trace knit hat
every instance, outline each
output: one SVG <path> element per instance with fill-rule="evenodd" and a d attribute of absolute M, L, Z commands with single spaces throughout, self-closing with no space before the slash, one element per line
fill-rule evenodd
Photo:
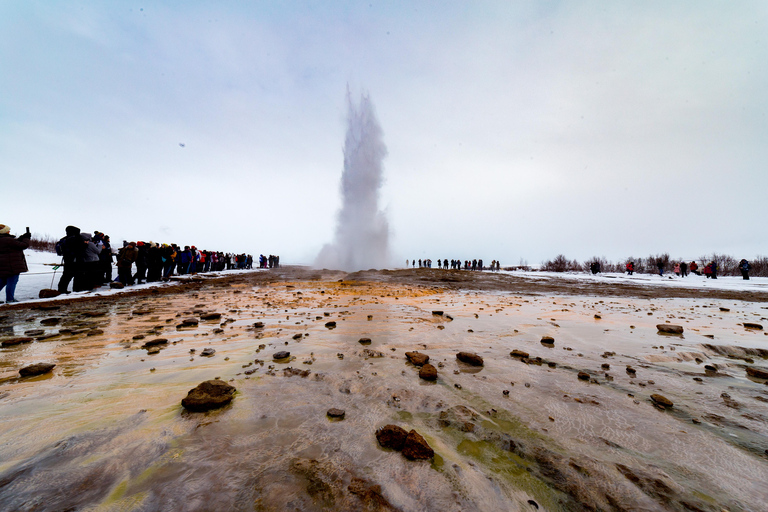
<path fill-rule="evenodd" d="M 9 234 L 10 230 L 10 227 L 4 224 L 0 224 L 0 234 Z"/>

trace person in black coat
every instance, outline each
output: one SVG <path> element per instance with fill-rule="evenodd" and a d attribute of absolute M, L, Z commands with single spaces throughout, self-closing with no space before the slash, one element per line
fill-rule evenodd
<path fill-rule="evenodd" d="M 66 232 L 67 236 L 61 239 L 56 246 L 57 250 L 57 254 L 63 257 L 64 270 L 58 285 L 58 291 L 61 293 L 68 293 L 67 288 L 74 277 L 80 272 L 82 267 L 85 249 L 80 233 L 80 229 L 74 226 L 66 226 Z"/>
<path fill-rule="evenodd" d="M 18 282 L 20 274 L 29 270 L 23 252 L 29 246 L 29 241 L 32 234 L 28 231 L 17 238 L 10 234 L 10 229 L 8 225 L 0 224 L 0 291 L 5 287 L 6 293 L 6 303 L 18 302 L 14 297 L 16 286 Z"/>

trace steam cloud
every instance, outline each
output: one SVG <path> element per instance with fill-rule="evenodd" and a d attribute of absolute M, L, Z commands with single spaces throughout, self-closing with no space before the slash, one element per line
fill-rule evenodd
<path fill-rule="evenodd" d="M 351 271 L 372 268 L 382 268 L 389 265 L 389 227 L 385 215 L 378 208 L 379 190 L 383 180 L 382 163 L 388 152 L 383 141 L 383 133 L 377 119 L 369 96 L 361 94 L 359 105 L 355 105 L 348 89 L 347 94 L 348 117 L 344 149 L 344 167 L 341 179 L 342 207 L 338 214 L 334 243 L 323 246 L 315 263 L 319 267 Z"/>

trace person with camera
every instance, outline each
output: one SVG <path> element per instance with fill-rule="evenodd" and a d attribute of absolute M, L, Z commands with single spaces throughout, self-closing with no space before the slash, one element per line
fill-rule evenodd
<path fill-rule="evenodd" d="M 14 296 L 15 290 L 21 273 L 29 271 L 23 251 L 28 248 L 31 236 L 28 227 L 26 232 L 17 238 L 10 234 L 10 227 L 4 224 L 0 224 L 0 291 L 5 287 L 6 293 L 6 303 L 11 303 L 18 302 Z"/>

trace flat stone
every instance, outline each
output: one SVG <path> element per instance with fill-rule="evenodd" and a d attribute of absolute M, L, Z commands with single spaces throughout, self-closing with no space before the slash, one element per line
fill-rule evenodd
<path fill-rule="evenodd" d="M 29 337 L 25 336 L 26 337 L 18 337 L 8 338 L 1 341 L 0 345 L 4 347 L 17 345 L 25 343 L 30 343 L 35 340 L 33 337 Z"/>
<path fill-rule="evenodd" d="M 202 314 L 200 317 L 201 320 L 206 321 L 210 321 L 217 320 L 221 319 L 222 314 L 218 313 L 209 313 L 205 314 Z"/>
<path fill-rule="evenodd" d="M 579 371 L 578 374 L 578 379 L 581 380 L 587 380 L 587 382 L 590 378 L 590 376 L 588 373 L 581 371 Z"/>
<path fill-rule="evenodd" d="M 334 321 L 330 321 L 325 324 L 325 327 L 329 328 L 329 329 L 337 327 L 336 326 L 336 322 Z"/>
<path fill-rule="evenodd" d="M 384 357 L 384 353 L 367 348 L 362 350 L 362 356 L 366 358 L 380 358 Z"/>
<path fill-rule="evenodd" d="M 658 332 L 665 334 L 679 335 L 683 334 L 684 330 L 683 326 L 671 324 L 660 324 L 656 325 Z"/>
<path fill-rule="evenodd" d="M 288 351 L 279 351 L 274 354 L 273 357 L 274 360 L 281 360 L 290 357 L 290 352 Z"/>
<path fill-rule="evenodd" d="M 195 412 L 200 412 L 222 407 L 232 401 L 236 388 L 220 380 L 208 380 L 189 391 L 188 396 L 181 400 L 181 405 L 187 410 Z"/>
<path fill-rule="evenodd" d="M 60 318 L 56 317 L 51 317 L 40 320 L 41 325 L 57 325 L 61 320 Z"/>
<path fill-rule="evenodd" d="M 215 349 L 208 347 L 204 349 L 203 350 L 200 354 L 201 356 L 205 356 L 209 357 L 214 355 L 215 353 Z"/>
<path fill-rule="evenodd" d="M 21 368 L 18 373 L 23 377 L 38 375 L 50 372 L 56 365 L 52 363 L 37 363 Z"/>
<path fill-rule="evenodd" d="M 52 289 L 41 289 L 38 296 L 40 299 L 53 298 L 58 296 L 62 294 L 58 290 Z"/>
<path fill-rule="evenodd" d="M 429 360 L 429 356 L 416 351 L 410 351 L 405 353 L 406 358 L 414 365 L 419 366 L 426 364 Z"/>
<path fill-rule="evenodd" d="M 540 343 L 547 345 L 554 345 L 555 341 L 553 337 L 549 336 L 543 336 L 540 341 Z"/>
<path fill-rule="evenodd" d="M 111 289 L 122 289 L 126 286 L 123 283 L 115 281 L 111 281 L 109 285 Z"/>
<path fill-rule="evenodd" d="M 264 327 L 264 323 L 260 321 L 259 322 L 255 322 L 253 325 L 254 328 L 259 329 Z"/>
<path fill-rule="evenodd" d="M 763 330 L 763 326 L 761 324 L 745 322 L 744 321 L 743 326 L 748 329 Z"/>
<path fill-rule="evenodd" d="M 444 312 L 444 311 L 439 310 L 436 310 L 432 311 L 432 314 L 436 316 L 443 316 Z"/>
<path fill-rule="evenodd" d="M 456 356 L 458 360 L 473 366 L 483 366 L 484 362 L 482 357 L 474 353 L 468 352 L 459 352 Z"/>
<path fill-rule="evenodd" d="M 164 338 L 157 338 L 145 342 L 142 348 L 145 348 L 153 346 L 164 345 L 168 344 L 168 340 Z"/>
<path fill-rule="evenodd" d="M 519 350 L 516 349 L 511 352 L 510 351 L 510 356 L 518 358 L 527 358 L 529 357 L 529 353 Z"/>
<path fill-rule="evenodd" d="M 372 342 L 373 341 L 369 338 L 361 338 L 357 341 L 361 344 L 366 345 L 370 345 Z"/>
<path fill-rule="evenodd" d="M 161 349 L 159 346 L 151 346 L 147 348 L 147 354 L 150 355 L 160 353 Z"/>
<path fill-rule="evenodd" d="M 376 436 L 380 445 L 385 448 L 390 448 L 398 451 L 402 450 L 409 433 L 399 426 L 389 424 L 382 427 L 376 431 Z"/>
<path fill-rule="evenodd" d="M 340 409 L 334 408 L 332 408 L 327 411 L 327 415 L 331 418 L 338 419 L 343 419 L 345 416 L 345 411 Z"/>

